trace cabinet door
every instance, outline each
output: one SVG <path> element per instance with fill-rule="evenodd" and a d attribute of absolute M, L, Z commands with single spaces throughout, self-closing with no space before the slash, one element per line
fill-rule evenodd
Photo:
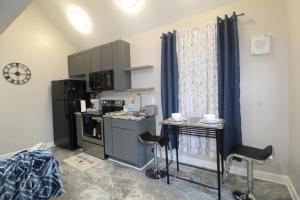
<path fill-rule="evenodd" d="M 84 54 L 84 64 L 85 74 L 87 74 L 91 72 L 90 58 L 90 54 L 89 51 L 86 51 Z"/>
<path fill-rule="evenodd" d="M 90 71 L 93 72 L 97 72 L 101 71 L 101 67 L 100 54 L 100 47 L 97 47 L 90 50 Z"/>
<path fill-rule="evenodd" d="M 105 147 L 105 153 L 106 155 L 113 156 L 113 140 L 112 123 L 112 119 L 108 118 L 104 118 L 104 131 Z"/>
<path fill-rule="evenodd" d="M 106 44 L 108 45 L 104 45 L 100 47 L 100 53 L 101 59 L 100 57 L 101 65 L 101 70 L 103 71 L 108 70 L 112 70 L 113 68 L 113 49 L 111 44 Z"/>
<path fill-rule="evenodd" d="M 113 62 L 114 78 L 115 90 L 118 91 L 123 91 L 127 89 L 131 88 L 131 75 L 129 71 L 125 71 L 125 68 L 130 67 L 130 44 L 123 41 L 119 40 L 112 43 L 113 47 Z"/>
<path fill-rule="evenodd" d="M 113 157 L 114 157 L 123 161 L 136 165 L 138 165 L 138 148 L 137 137 L 135 131 L 131 130 L 117 128 L 113 127 Z"/>
<path fill-rule="evenodd" d="M 68 58 L 68 67 L 69 75 L 70 77 L 75 76 L 84 75 L 85 73 L 84 57 L 84 53 L 77 53 L 79 54 L 70 55 Z"/>

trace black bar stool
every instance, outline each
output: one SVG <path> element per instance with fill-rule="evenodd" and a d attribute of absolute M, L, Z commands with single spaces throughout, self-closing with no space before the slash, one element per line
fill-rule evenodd
<path fill-rule="evenodd" d="M 168 173 L 168 164 L 167 167 L 167 172 L 160 170 L 159 167 L 158 159 L 157 155 L 158 149 L 158 145 L 162 146 L 161 147 L 165 146 L 166 156 L 166 163 L 168 163 L 168 154 L 167 147 L 169 140 L 165 137 L 164 137 L 153 135 L 149 132 L 146 132 L 138 136 L 139 141 L 143 144 L 149 145 L 153 145 L 152 150 L 154 154 L 154 159 L 155 167 L 147 169 L 145 173 L 148 178 L 156 179 L 160 179 L 165 177 Z M 169 184 L 169 179 L 168 182 Z"/>
<path fill-rule="evenodd" d="M 255 200 L 255 198 L 253 194 L 253 163 L 261 164 L 265 164 L 265 163 L 273 158 L 273 148 L 271 145 L 267 147 L 264 149 L 260 149 L 242 145 L 237 145 L 232 148 L 232 149 L 226 161 L 226 167 L 223 178 L 223 183 L 225 182 L 226 178 L 230 172 L 230 169 L 232 164 L 232 160 L 235 158 L 239 159 L 244 160 L 247 162 L 247 175 L 248 189 L 248 193 L 245 194 L 241 192 L 237 191 L 233 192 L 235 199 L 240 200 Z"/>

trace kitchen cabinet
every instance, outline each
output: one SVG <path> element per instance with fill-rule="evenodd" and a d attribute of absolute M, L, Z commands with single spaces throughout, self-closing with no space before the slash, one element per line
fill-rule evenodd
<path fill-rule="evenodd" d="M 101 71 L 112 70 L 113 68 L 113 51 L 112 44 L 110 43 L 105 45 L 100 46 L 100 57 L 101 67 Z"/>
<path fill-rule="evenodd" d="M 127 162 L 131 164 L 138 165 L 139 160 L 138 159 L 138 153 L 137 136 L 135 130 L 124 129 L 113 127 L 112 132 L 113 130 L 113 152 L 114 157 L 120 160 Z"/>
<path fill-rule="evenodd" d="M 111 156 L 113 156 L 113 142 L 112 125 L 112 119 L 110 118 L 104 118 L 104 135 L 105 143 L 104 141 L 105 147 L 105 154 Z"/>
<path fill-rule="evenodd" d="M 90 72 L 98 72 L 102 71 L 111 70 L 113 69 L 113 51 L 111 43 L 108 44 L 95 47 L 89 50 L 90 56 Z"/>
<path fill-rule="evenodd" d="M 131 73 L 125 70 L 126 68 L 130 67 L 130 44 L 124 41 L 120 40 L 113 42 L 113 64 L 114 78 L 114 82 L 115 90 L 118 91 L 123 91 L 127 89 L 131 88 Z"/>
<path fill-rule="evenodd" d="M 130 44 L 126 42 L 121 40 L 116 41 L 112 42 L 92 48 L 88 50 L 71 55 L 68 58 L 69 76 L 73 77 L 85 75 L 87 84 L 87 90 L 90 91 L 89 84 L 89 73 L 105 71 L 109 70 L 113 70 L 114 90 L 117 91 L 124 91 L 131 88 L 131 72 L 125 69 L 130 67 Z"/>
<path fill-rule="evenodd" d="M 90 71 L 89 71 L 90 73 L 94 72 L 98 72 L 101 71 L 101 65 L 100 54 L 101 50 L 100 52 L 100 47 L 96 47 L 94 48 L 93 48 L 89 50 L 90 58 Z"/>
<path fill-rule="evenodd" d="M 81 53 L 78 53 L 68 56 L 68 72 L 70 77 L 79 76 L 85 75 L 85 69 L 86 67 L 84 62 L 84 58 L 85 54 L 84 52 L 79 52 Z"/>
<path fill-rule="evenodd" d="M 126 163 L 134 166 L 140 168 L 147 164 L 153 157 L 153 154 L 151 150 L 151 145 L 147 145 L 141 144 L 138 140 L 138 136 L 144 132 L 149 131 L 155 135 L 155 116 L 154 116 L 138 121 L 127 120 L 121 119 L 115 119 L 104 117 L 104 124 L 105 146 L 105 154 L 115 159 Z"/>

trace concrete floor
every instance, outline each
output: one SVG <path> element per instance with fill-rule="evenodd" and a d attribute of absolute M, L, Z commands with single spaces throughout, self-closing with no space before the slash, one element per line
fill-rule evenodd
<path fill-rule="evenodd" d="M 57 199 L 62 200 L 197 200 L 212 200 L 217 199 L 217 191 L 209 189 L 174 178 L 170 178 L 171 184 L 169 185 L 166 184 L 166 178 L 161 180 L 153 180 L 146 177 L 143 172 L 124 166 L 108 160 L 103 161 L 97 166 L 84 172 L 81 172 L 65 163 L 61 161 L 66 158 L 70 157 L 79 153 L 79 151 L 71 151 L 65 150 L 55 147 L 51 149 L 60 164 L 61 175 L 65 190 L 65 195 Z M 255 180 L 254 189 L 257 200 L 292 200 L 286 185 L 277 184 L 259 180 Z M 236 189 L 245 190 L 247 187 L 245 178 L 240 176 L 230 175 L 223 186 L 222 195 L 222 199 L 229 200 L 233 199 L 231 192 Z M 208 172 L 204 172 L 197 170 L 191 170 L 182 166 L 181 173 L 189 177 L 193 177 L 210 184 L 216 184 L 216 176 Z M 177 173 L 173 167 L 172 173 Z"/>

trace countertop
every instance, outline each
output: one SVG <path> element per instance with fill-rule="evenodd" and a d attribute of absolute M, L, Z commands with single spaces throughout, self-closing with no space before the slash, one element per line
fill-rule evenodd
<path fill-rule="evenodd" d="M 122 111 L 117 111 L 115 112 L 111 112 L 107 113 L 104 115 L 102 116 L 101 114 L 101 117 L 116 119 L 128 120 L 133 121 L 140 121 L 150 117 L 154 115 L 145 115 L 137 116 L 127 113 L 126 113 Z M 95 117 L 100 116 L 100 113 L 98 116 L 97 113 L 86 112 L 80 113 L 82 112 L 76 112 L 73 114 L 78 115 L 84 115 L 86 114 L 91 115 Z"/>
<path fill-rule="evenodd" d="M 123 112 L 122 111 L 120 112 L 114 112 L 106 113 L 103 117 L 115 119 L 119 119 L 135 121 L 140 121 L 150 117 L 154 115 L 145 115 L 137 116 Z"/>

